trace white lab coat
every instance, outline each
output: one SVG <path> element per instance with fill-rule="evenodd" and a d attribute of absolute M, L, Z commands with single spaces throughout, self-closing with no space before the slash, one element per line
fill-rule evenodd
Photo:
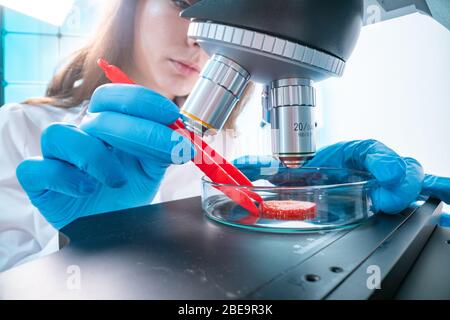
<path fill-rule="evenodd" d="M 90 117 L 87 114 L 88 102 L 80 106 L 68 109 L 59 108 L 52 106 L 39 106 L 15 104 L 6 105 L 0 108 L 0 271 L 4 270 L 57 251 L 59 247 L 58 238 L 58 231 L 48 224 L 38 210 L 31 203 L 19 183 L 15 174 L 16 168 L 21 161 L 29 157 L 41 156 L 40 143 L 40 137 L 43 130 L 53 122 L 64 122 L 78 125 Z M 192 162 L 179 166 L 170 166 L 152 203 L 174 200 L 201 195 L 200 180 L 202 174 Z M 246 143 L 235 138 L 224 148 L 223 138 L 217 136 L 213 141 L 209 141 L 212 147 L 220 152 L 229 160 L 247 154 L 255 154 L 265 152 L 254 148 L 262 144 L 254 143 Z M 255 131 L 250 126 L 246 128 Z"/>

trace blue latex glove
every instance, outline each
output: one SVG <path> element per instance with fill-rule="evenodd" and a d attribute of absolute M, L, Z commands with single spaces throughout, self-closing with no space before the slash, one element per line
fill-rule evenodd
<path fill-rule="evenodd" d="M 450 178 L 440 177 L 426 174 L 423 183 L 422 190 L 421 194 L 425 196 L 430 196 L 441 200 L 450 205 Z"/>
<path fill-rule="evenodd" d="M 345 168 L 368 171 L 378 180 L 378 186 L 372 195 L 375 212 L 382 211 L 386 213 L 398 213 L 405 209 L 411 202 L 415 201 L 421 192 L 448 202 L 449 198 L 450 179 L 438 178 L 429 175 L 425 177 L 421 165 L 414 159 L 407 157 L 401 157 L 382 143 L 374 140 L 364 140 L 338 143 L 321 149 L 317 152 L 316 156 L 305 164 L 306 167 L 328 167 Z M 239 168 L 250 178 L 261 174 L 261 167 L 270 175 L 277 171 L 280 164 L 271 157 L 261 157 L 247 156 L 235 160 L 234 164 Z"/>
<path fill-rule="evenodd" d="M 426 197 L 429 196 L 439 199 L 450 205 L 450 178 L 447 178 L 430 175 L 426 175 L 423 184 L 422 192 L 421 194 Z M 442 212 L 440 219 L 440 226 L 450 228 L 450 213 Z"/>
<path fill-rule="evenodd" d="M 158 94 L 143 87 L 127 85 L 105 85 L 96 90 L 91 100 L 89 111 L 98 114 L 96 118 L 84 124 L 80 128 L 66 124 L 53 124 L 44 131 L 41 138 L 42 158 L 27 159 L 17 167 L 17 177 L 33 204 L 53 226 L 59 229 L 76 219 L 83 216 L 149 204 L 155 195 L 166 170 L 173 162 L 182 163 L 191 160 L 195 153 L 193 146 L 187 139 L 167 127 L 179 117 L 178 107 L 169 100 Z"/>

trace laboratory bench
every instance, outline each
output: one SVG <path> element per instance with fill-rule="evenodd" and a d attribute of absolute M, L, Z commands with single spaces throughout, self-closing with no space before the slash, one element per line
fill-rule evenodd
<path fill-rule="evenodd" d="M 353 228 L 329 232 L 300 234 L 262 233 L 226 226 L 210 220 L 202 213 L 200 197 L 196 197 L 82 218 L 66 226 L 60 233 L 61 251 L 22 265 L 0 274 L 0 299 L 256 299 L 450 299 L 450 230 L 437 225 L 442 203 L 433 199 L 411 207 L 396 215 L 378 214 L 367 222 Z"/>

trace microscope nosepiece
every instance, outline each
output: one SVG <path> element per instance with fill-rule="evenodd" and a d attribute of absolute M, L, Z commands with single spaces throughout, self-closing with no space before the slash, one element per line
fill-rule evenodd
<path fill-rule="evenodd" d="M 278 157 L 281 163 L 287 167 L 292 168 L 297 168 L 301 166 L 315 155 L 316 149 L 315 133 L 316 125 L 314 114 L 315 105 L 316 105 L 315 91 L 311 80 L 299 78 L 289 78 L 272 82 L 270 91 L 272 138 L 272 149 L 274 156 Z"/>

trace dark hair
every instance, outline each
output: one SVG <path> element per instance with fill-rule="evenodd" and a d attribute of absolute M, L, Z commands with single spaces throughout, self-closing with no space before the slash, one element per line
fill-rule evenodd
<path fill-rule="evenodd" d="M 138 4 L 140 0 L 110 0 L 108 4 L 110 8 L 103 19 L 93 38 L 86 46 L 74 53 L 68 65 L 55 75 L 48 86 L 45 97 L 27 99 L 24 103 L 31 105 L 40 105 L 47 104 L 64 108 L 76 107 L 84 101 L 89 100 L 96 88 L 110 82 L 104 75 L 102 70 L 97 65 L 97 59 L 103 58 L 127 72 L 132 64 L 130 50 L 134 47 L 135 31 L 134 21 Z M 247 87 L 240 101 L 231 114 L 224 127 L 228 129 L 234 129 L 236 120 L 249 100 L 256 87 L 251 82 Z M 179 97 L 180 99 L 175 102 L 179 105 L 183 103 L 186 97 Z"/>
<path fill-rule="evenodd" d="M 59 107 L 68 108 L 78 106 L 84 101 L 90 99 L 95 89 L 100 86 L 109 82 L 103 74 L 103 73 L 96 63 L 99 58 L 104 58 L 113 64 L 126 70 L 131 61 L 130 48 L 133 48 L 134 34 L 134 21 L 136 10 L 139 0 L 110 0 L 110 8 L 101 22 L 97 31 L 92 39 L 86 46 L 74 53 L 68 65 L 56 74 L 48 85 L 45 97 L 28 99 L 25 104 L 50 104 Z"/>

